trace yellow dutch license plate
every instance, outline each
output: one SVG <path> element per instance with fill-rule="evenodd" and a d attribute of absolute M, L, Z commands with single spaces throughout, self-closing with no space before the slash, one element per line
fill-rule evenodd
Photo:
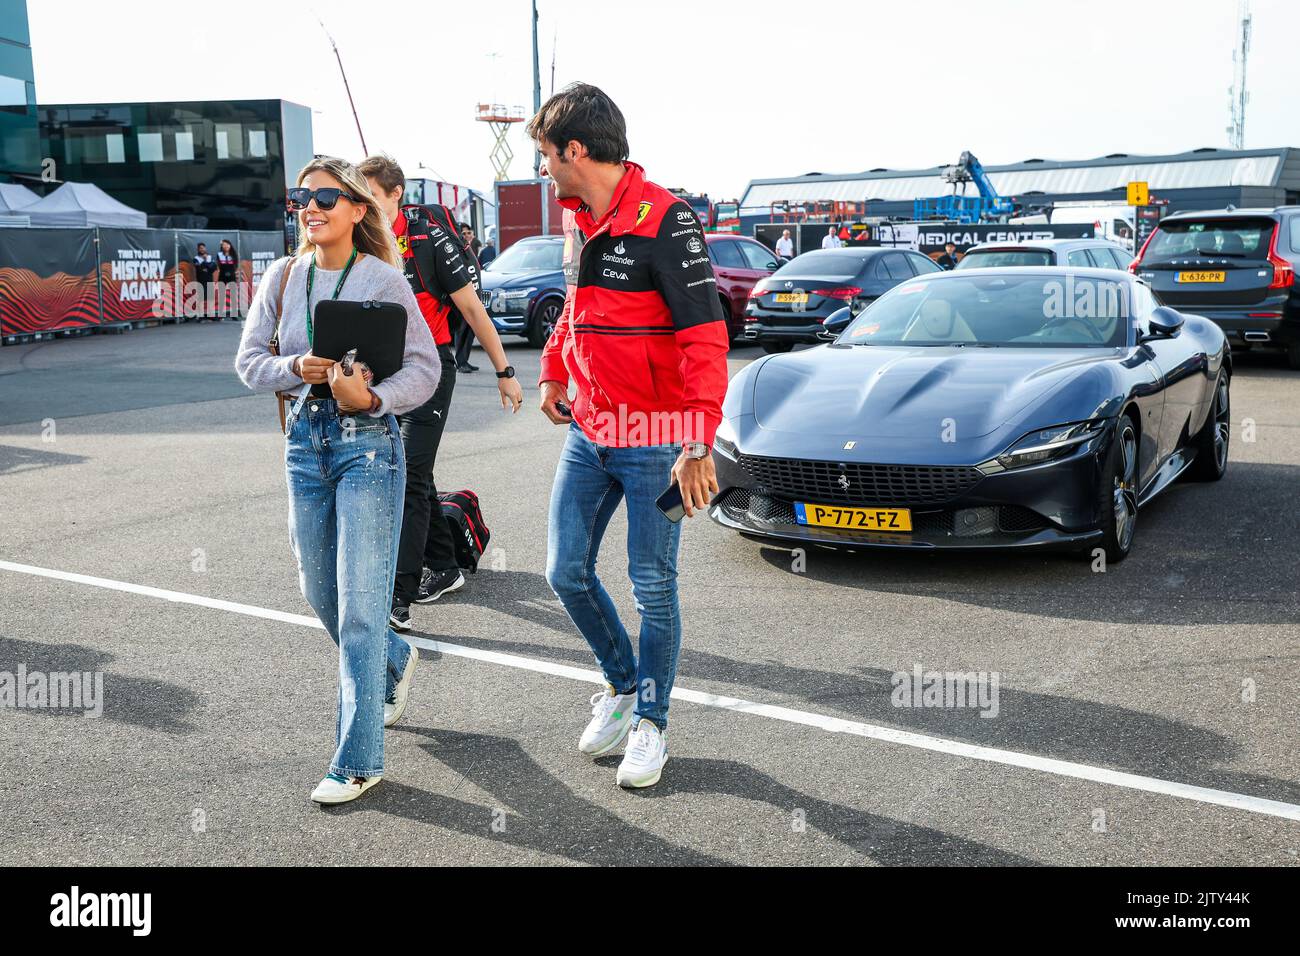
<path fill-rule="evenodd" d="M 774 300 L 779 304 L 806 304 L 810 296 L 806 293 L 777 293 Z"/>
<path fill-rule="evenodd" d="M 801 524 L 850 529 L 890 532 L 912 532 L 910 509 L 858 508 L 833 506 L 795 502 L 796 521 Z"/>
<path fill-rule="evenodd" d="M 1222 283 L 1226 281 L 1226 273 L 1222 271 L 1185 271 L 1176 273 L 1176 281 L 1180 283 Z"/>

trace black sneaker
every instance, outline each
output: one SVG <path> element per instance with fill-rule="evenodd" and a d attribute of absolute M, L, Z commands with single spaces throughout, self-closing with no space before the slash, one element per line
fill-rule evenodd
<path fill-rule="evenodd" d="M 463 586 L 465 582 L 459 568 L 455 567 L 438 571 L 424 570 L 415 603 L 429 603 L 435 601 L 444 594 L 457 590 Z"/>
<path fill-rule="evenodd" d="M 457 371 L 462 374 L 472 373 L 477 371 L 479 367 L 468 363 L 462 363 L 457 366 Z"/>
<path fill-rule="evenodd" d="M 390 625 L 394 630 L 402 632 L 410 631 L 411 629 L 409 605 L 394 603 L 390 613 Z"/>

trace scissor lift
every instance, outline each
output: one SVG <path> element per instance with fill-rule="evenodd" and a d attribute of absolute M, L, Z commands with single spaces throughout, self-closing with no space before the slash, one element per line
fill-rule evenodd
<path fill-rule="evenodd" d="M 507 138 L 512 124 L 524 122 L 523 108 L 519 106 L 507 107 L 501 104 L 485 104 L 479 103 L 477 107 L 476 121 L 488 123 L 495 136 L 494 145 L 489 155 L 495 172 L 495 181 L 504 181 L 508 179 L 508 167 L 514 155 Z"/>

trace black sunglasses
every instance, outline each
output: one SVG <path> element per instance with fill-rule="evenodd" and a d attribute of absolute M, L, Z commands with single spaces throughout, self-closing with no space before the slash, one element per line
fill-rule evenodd
<path fill-rule="evenodd" d="M 354 203 L 360 203 L 359 199 L 344 190 L 332 187 L 328 187 L 312 190 L 305 187 L 298 187 L 287 190 L 287 206 L 293 210 L 304 210 L 314 198 L 319 209 L 326 210 L 333 209 L 339 198 L 344 198 Z"/>

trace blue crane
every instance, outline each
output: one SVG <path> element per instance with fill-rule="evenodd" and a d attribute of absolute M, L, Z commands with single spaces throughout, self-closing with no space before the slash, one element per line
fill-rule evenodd
<path fill-rule="evenodd" d="M 1011 199 L 999 196 L 978 159 L 970 151 L 963 151 L 956 165 L 943 168 L 943 179 L 954 186 L 954 192 L 944 196 L 914 199 L 914 220 L 940 219 L 969 223 L 1002 218 L 1014 214 L 1016 207 Z M 975 183 L 979 195 L 971 196 L 965 195 L 966 183 Z M 961 184 L 961 193 L 957 192 L 957 185 Z"/>

